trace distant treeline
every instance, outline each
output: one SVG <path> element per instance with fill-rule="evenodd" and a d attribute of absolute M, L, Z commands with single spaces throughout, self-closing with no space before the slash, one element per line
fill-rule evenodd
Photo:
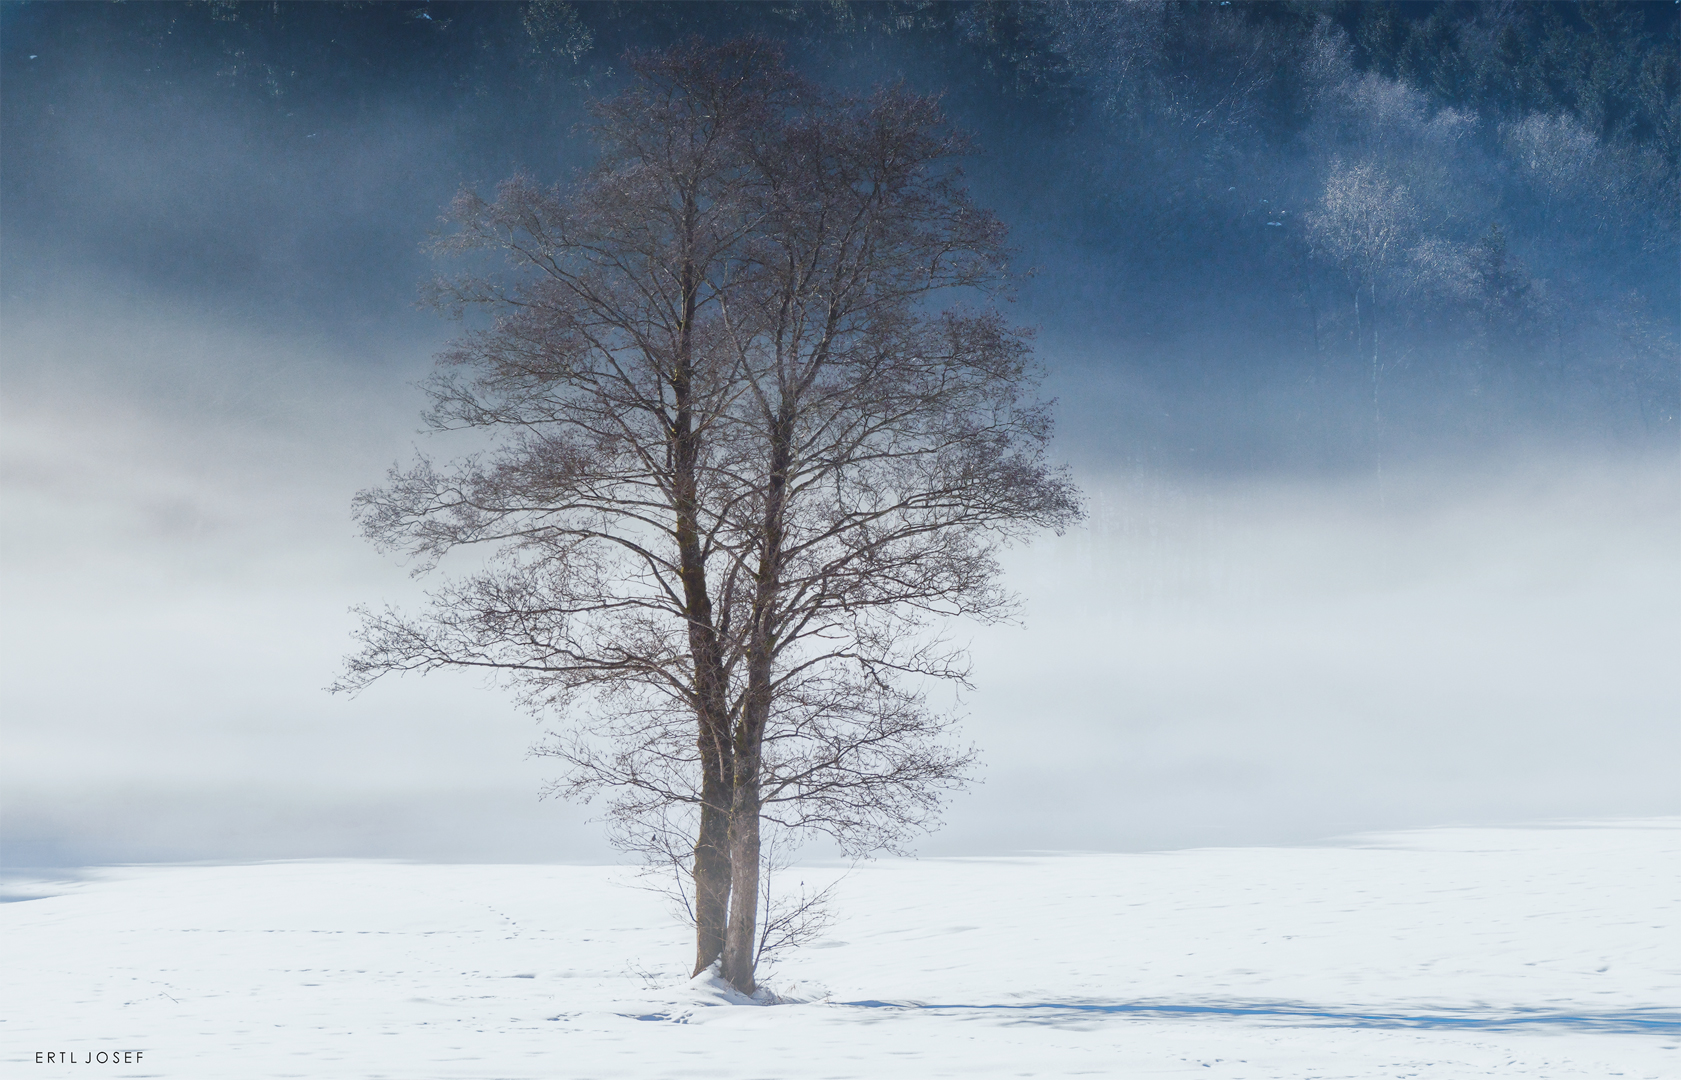
<path fill-rule="evenodd" d="M 698 34 L 713 36 L 757 32 L 812 43 L 897 37 L 934 50 L 944 46 L 975 52 L 1019 92 L 1067 91 L 1092 64 L 1068 35 L 1071 26 L 1088 27 L 1097 8 L 1115 8 L 1096 22 L 1151 24 L 1164 67 L 1218 78 L 1219 57 L 1208 53 L 1210 19 L 1242 25 L 1250 42 L 1277 50 L 1277 36 L 1302 38 L 1329 24 L 1345 36 L 1354 69 L 1404 81 L 1437 102 L 1507 118 L 1533 113 L 1568 113 L 1600 137 L 1664 146 L 1673 158 L 1681 141 L 1681 23 L 1675 3 L 1478 0 L 1375 2 L 1344 0 L 1136 2 L 1086 5 L 1049 0 L 823 0 L 807 3 L 651 2 L 375 2 L 271 3 L 258 0 L 184 0 L 178 3 L 87 5 L 54 14 L 54 4 L 13 3 L 10 20 L 55 22 L 60 43 L 77 51 L 139 46 L 151 52 L 160 78 L 181 77 L 194 67 L 277 98 L 430 72 L 434 88 L 466 89 L 499 75 L 558 71 L 569 81 L 598 82 L 613 70 L 624 47 Z M 1307 103 L 1287 68 L 1269 92 L 1277 121 L 1302 114 Z"/>
<path fill-rule="evenodd" d="M 183 100 L 207 90 L 241 97 L 303 131 L 323 113 L 404 92 L 419 110 L 475 117 L 487 140 L 542 142 L 558 117 L 574 123 L 582 98 L 616 84 L 625 48 L 760 32 L 787 42 L 793 62 L 814 77 L 866 85 L 898 72 L 925 88 L 946 87 L 953 116 L 979 130 L 998 189 L 1020 194 L 1019 207 L 999 206 L 1076 320 L 1114 340 L 1114 363 L 1158 370 L 1212 353 L 1295 380 L 1311 414 L 1377 440 L 1401 425 L 1488 426 L 1491 408 L 1674 434 L 1681 397 L 1676 340 L 1681 269 L 1681 23 L 1674 3 L 1047 2 L 601 3 L 212 3 L 13 6 L 8 40 L 58 41 L 61 55 L 123 57 L 107 74 Z M 1240 326 L 1242 342 L 1218 339 Z"/>

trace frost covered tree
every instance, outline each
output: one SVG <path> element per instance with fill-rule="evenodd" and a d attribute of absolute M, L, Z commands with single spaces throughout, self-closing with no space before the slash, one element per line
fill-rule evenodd
<path fill-rule="evenodd" d="M 1381 377 L 1383 369 L 1379 351 L 1379 299 L 1383 288 L 1392 284 L 1390 277 L 1399 275 L 1415 236 L 1418 210 L 1407 188 L 1387 177 L 1381 169 L 1367 161 L 1350 166 L 1334 159 L 1319 204 L 1307 217 L 1310 238 L 1315 249 L 1342 268 L 1351 289 L 1357 350 L 1369 360 L 1373 425 L 1382 431 Z"/>
<path fill-rule="evenodd" d="M 956 166 L 968 143 L 947 128 L 934 101 L 894 88 L 857 100 L 824 94 L 792 75 L 771 43 L 753 39 L 632 56 L 634 86 L 596 108 L 597 165 L 570 186 L 545 190 L 517 176 L 488 201 L 468 192 L 456 199 L 446 254 L 502 256 L 498 272 L 470 272 L 437 284 L 444 307 L 487 311 L 493 321 L 445 351 L 429 389 L 433 427 L 482 431 L 494 448 L 441 467 L 424 458 L 356 501 L 368 537 L 419 558 L 422 574 L 457 547 L 488 548 L 486 568 L 435 588 L 425 612 L 368 611 L 340 687 L 355 690 L 390 672 L 479 669 L 502 674 L 532 708 L 564 719 L 540 752 L 566 765 L 553 790 L 576 799 L 605 794 L 614 841 L 690 875 L 698 973 L 719 960 L 724 978 L 749 993 L 765 935 L 760 909 L 765 829 L 829 835 L 854 854 L 890 848 L 934 822 L 943 792 L 962 782 L 973 755 L 949 741 L 951 717 L 928 703 L 929 681 L 965 679 L 965 657 L 936 633 L 946 617 L 999 618 L 1011 609 L 994 556 L 1000 543 L 1077 517 L 1077 492 L 1045 456 L 1051 425 L 1027 342 L 991 305 L 1005 278 L 1005 228 L 967 198 Z"/>

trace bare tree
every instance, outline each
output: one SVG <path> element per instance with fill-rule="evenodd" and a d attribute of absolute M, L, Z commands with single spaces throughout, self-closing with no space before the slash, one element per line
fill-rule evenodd
<path fill-rule="evenodd" d="M 929 706 L 926 680 L 965 680 L 965 657 L 936 633 L 946 617 L 999 618 L 1012 604 L 997 582 L 996 547 L 1039 527 L 1063 527 L 1079 514 L 1075 489 L 1044 457 L 1051 426 L 1026 339 L 986 304 L 1005 279 L 1004 227 L 967 199 L 955 162 L 968 148 L 928 99 L 894 88 L 860 101 L 830 97 L 798 82 L 764 41 L 691 46 L 634 60 L 637 85 L 599 110 L 603 163 L 568 195 L 512 180 L 492 203 L 463 195 L 450 250 L 493 249 L 512 259 L 508 282 L 473 275 L 443 287 L 445 302 L 491 309 L 497 322 L 444 354 L 445 373 L 431 383 L 435 424 L 503 431 L 497 451 L 438 471 L 426 460 L 359 499 L 366 530 L 377 542 L 432 558 L 462 544 L 490 544 L 498 554 L 488 570 L 438 590 L 422 617 L 370 613 L 342 684 L 355 689 L 387 672 L 475 666 L 506 673 L 534 708 L 559 710 L 569 721 L 538 749 L 567 765 L 553 790 L 580 799 L 606 794 L 614 839 L 659 861 L 693 855 L 698 971 L 721 956 L 723 977 L 749 994 L 766 935 L 760 921 L 764 829 L 826 834 L 857 855 L 883 849 L 934 823 L 943 792 L 962 782 L 972 754 L 947 742 L 951 716 Z M 938 310 L 931 299 L 957 289 L 981 306 Z"/>
<path fill-rule="evenodd" d="M 730 875 L 727 842 L 731 779 L 726 663 L 709 575 L 718 555 L 716 506 L 731 501 L 732 464 L 715 456 L 710 437 L 734 393 L 733 359 L 718 344 L 721 304 L 740 286 L 740 248 L 752 223 L 753 141 L 805 92 L 764 41 L 742 41 L 716 49 L 693 47 L 631 58 L 636 84 L 596 109 L 597 165 L 568 192 L 540 189 L 524 176 L 503 183 L 493 203 L 464 191 L 451 208 L 459 230 L 438 244 L 441 254 L 500 252 L 507 258 L 505 276 L 469 275 L 435 282 L 434 298 L 457 313 L 469 306 L 495 313 L 492 329 L 463 339 L 441 357 L 428 422 L 436 429 L 474 428 L 504 433 L 497 451 L 438 472 L 427 459 L 356 500 L 366 534 L 380 546 L 421 555 L 420 573 L 459 545 L 489 546 L 499 553 L 490 571 L 437 591 L 429 616 L 412 621 L 392 612 L 367 616 L 363 652 L 351 658 L 342 686 L 352 690 L 388 671 L 477 666 L 510 675 L 532 707 L 563 707 L 575 693 L 595 690 L 631 715 L 657 701 L 679 716 L 698 755 L 698 833 L 693 847 L 698 972 L 719 958 L 723 945 Z"/>

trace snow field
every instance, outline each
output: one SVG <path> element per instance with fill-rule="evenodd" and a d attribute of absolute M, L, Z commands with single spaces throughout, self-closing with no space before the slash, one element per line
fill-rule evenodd
<path fill-rule="evenodd" d="M 788 1004 L 742 1007 L 707 979 L 687 980 L 688 937 L 658 896 L 632 888 L 624 868 L 313 862 L 96 869 L 65 882 L 14 882 L 14 892 L 56 895 L 3 906 L 4 1075 L 81 1076 L 90 1051 L 144 1050 L 142 1064 L 94 1067 L 108 1076 L 486 1078 L 1214 1077 L 1257 1078 L 1661 1077 L 1680 1073 L 1676 913 L 1681 821 L 1660 820 L 1527 829 L 1448 829 L 1355 838 L 1337 846 L 883 862 L 859 867 L 839 886 L 839 919 L 824 942 L 788 956 L 765 980 Z M 76 1054 L 75 1062 L 35 1063 L 36 1053 Z M 785 870 L 810 882 L 837 869 Z"/>

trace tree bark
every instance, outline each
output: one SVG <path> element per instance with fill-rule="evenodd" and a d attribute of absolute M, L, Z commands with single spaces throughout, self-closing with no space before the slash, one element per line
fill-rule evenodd
<path fill-rule="evenodd" d="M 733 758 L 729 741 L 727 693 L 700 541 L 698 474 L 700 448 L 693 417 L 693 326 L 697 308 L 699 276 L 692 259 L 685 258 L 681 271 L 682 321 L 672 376 L 675 411 L 672 425 L 676 535 L 696 693 L 697 741 L 702 767 L 701 807 L 693 869 L 695 891 L 696 957 L 693 974 L 699 974 L 720 958 L 724 943 L 730 886 L 729 822 Z M 692 238 L 695 208 L 691 198 L 685 207 L 686 242 Z"/>
<path fill-rule="evenodd" d="M 760 790 L 756 751 L 743 755 L 737 747 L 738 770 L 729 830 L 730 882 L 730 905 L 728 927 L 722 955 L 722 976 L 743 994 L 752 994 L 756 989 L 755 977 L 760 866 Z"/>
<path fill-rule="evenodd" d="M 720 959 L 724 948 L 731 884 L 731 862 L 729 833 L 730 811 L 721 801 L 729 795 L 729 785 L 714 782 L 714 770 L 709 769 L 706 779 L 694 864 L 696 939 L 696 956 L 693 974 L 698 975 Z"/>
<path fill-rule="evenodd" d="M 746 692 L 736 730 L 734 795 L 730 825 L 731 903 L 722 966 L 723 977 L 744 994 L 756 991 L 755 977 L 760 866 L 761 752 L 772 700 L 772 674 L 776 649 L 775 624 L 781 583 L 786 508 L 793 433 L 793 405 L 785 396 L 770 426 L 768 483 L 761 529 L 761 549 L 749 633 Z"/>
<path fill-rule="evenodd" d="M 728 721 L 727 694 L 694 516 L 693 435 L 679 439 L 678 452 L 680 485 L 678 536 L 691 657 L 694 666 L 698 728 L 697 745 L 701 762 L 701 801 L 693 870 L 695 890 L 696 952 L 694 974 L 698 974 L 719 959 L 724 943 L 730 884 L 729 824 L 732 812 L 732 783 L 735 771 Z M 680 427 L 688 427 L 689 418 L 680 412 Z"/>

